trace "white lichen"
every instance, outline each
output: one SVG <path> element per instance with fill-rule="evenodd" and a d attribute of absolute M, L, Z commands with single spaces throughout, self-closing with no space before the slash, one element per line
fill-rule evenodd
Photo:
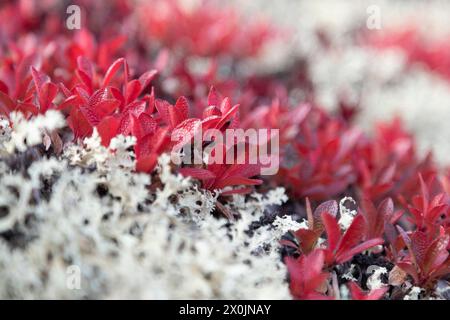
<path fill-rule="evenodd" d="M 9 120 L 0 116 L 0 155 L 4 154 L 6 152 L 5 148 L 4 143 L 10 140 L 11 134 L 11 129 L 10 125 Z"/>
<path fill-rule="evenodd" d="M 273 224 L 275 226 L 276 226 L 279 231 L 283 233 L 283 234 L 288 232 L 289 231 L 296 231 L 301 228 L 301 224 L 293 220 L 291 216 L 286 215 L 282 217 L 277 216 Z"/>
<path fill-rule="evenodd" d="M 216 194 L 199 190 L 191 180 L 172 173 L 167 154 L 160 158 L 156 173 L 162 185 L 154 191 L 149 191 L 150 175 L 133 172 L 127 164 L 129 160 L 116 162 L 109 161 L 110 153 L 126 153 L 128 142 L 120 138 L 107 148 L 102 147 L 95 136 L 86 142 L 82 150 L 75 151 L 75 145 L 63 153 L 63 160 L 45 159 L 32 163 L 25 174 L 10 172 L 6 166 L 0 165 L 0 206 L 7 209 L 7 215 L 0 218 L 0 230 L 9 232 L 15 236 L 9 239 L 0 238 L 0 298 L 49 298 L 78 299 L 82 298 L 199 299 L 288 299 L 290 295 L 286 278 L 286 269 L 279 256 L 279 238 L 293 222 L 282 218 L 275 225 L 263 226 L 249 233 L 251 223 L 260 219 L 267 208 L 287 200 L 282 188 L 264 195 L 253 193 L 249 199 L 238 195 L 232 209 L 238 211 L 241 218 L 231 223 L 226 219 L 213 217 L 211 213 L 217 200 Z M 80 289 L 68 287 L 69 270 L 74 267 L 80 271 Z M 193 210 L 192 215 L 183 214 L 183 206 Z M 98 165 L 102 170 L 89 170 L 92 165 Z"/>
<path fill-rule="evenodd" d="M 342 285 L 339 287 L 340 295 L 341 300 L 349 300 L 351 299 L 350 292 L 347 286 L 348 285 Z"/>
<path fill-rule="evenodd" d="M 353 274 L 355 270 L 355 265 L 353 264 L 351 264 L 350 267 L 347 272 L 342 275 L 342 278 L 351 281 L 355 281 L 356 283 L 357 279 L 355 278 L 354 278 Z"/>
<path fill-rule="evenodd" d="M 60 112 L 53 110 L 49 110 L 44 114 L 40 114 L 27 121 L 21 112 L 11 112 L 10 117 L 12 126 L 9 140 L 5 144 L 5 148 L 9 153 L 13 153 L 16 150 L 20 152 L 26 151 L 27 147 L 31 147 L 42 143 L 43 139 L 45 133 L 64 127 L 65 123 L 64 117 Z"/>
<path fill-rule="evenodd" d="M 304 219 L 304 217 L 301 222 L 298 225 L 298 229 L 309 229 L 309 224 L 307 220 L 308 219 Z"/>
<path fill-rule="evenodd" d="M 377 265 L 372 265 L 367 268 L 367 272 L 371 274 L 367 280 L 366 286 L 371 290 L 373 290 L 378 289 L 383 287 L 387 285 L 388 284 L 383 283 L 381 277 L 383 274 L 387 274 L 387 270 L 385 267 L 375 266 Z"/>
<path fill-rule="evenodd" d="M 403 300 L 419 300 L 419 296 L 420 294 L 423 290 L 422 288 L 415 286 L 413 286 L 408 294 L 404 296 Z"/>
<path fill-rule="evenodd" d="M 338 223 L 341 229 L 345 231 L 349 228 L 354 218 L 358 211 L 347 208 L 345 204 L 347 201 L 356 204 L 356 201 L 351 197 L 345 197 L 340 200 L 339 204 L 339 208 L 340 216 Z"/>

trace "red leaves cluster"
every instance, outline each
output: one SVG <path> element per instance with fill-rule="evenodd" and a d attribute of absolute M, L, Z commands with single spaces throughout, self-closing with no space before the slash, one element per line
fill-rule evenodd
<path fill-rule="evenodd" d="M 171 141 L 171 136 L 180 137 L 183 143 L 189 143 L 199 128 L 223 130 L 238 127 L 238 105 L 232 105 L 229 98 L 224 98 L 212 87 L 208 97 L 207 106 L 204 110 L 202 118 L 189 118 L 189 103 L 185 97 L 179 97 L 174 105 L 162 99 L 156 99 L 153 89 L 149 95 L 143 93 L 156 75 L 156 70 L 147 71 L 137 79 L 130 80 L 128 64 L 122 57 L 112 63 L 103 77 L 95 72 L 96 66 L 84 56 L 79 56 L 76 71 L 77 80 L 69 90 L 63 82 L 58 86 L 51 82 L 48 76 L 31 67 L 30 72 L 32 76 L 26 81 L 33 84 L 24 94 L 23 102 L 15 102 L 8 94 L 8 87 L 3 84 L 1 93 L 3 114 L 7 116 L 13 111 L 22 111 L 30 116 L 45 112 L 49 109 L 58 109 L 67 114 L 67 121 L 76 139 L 82 139 L 91 135 L 95 126 L 99 132 L 103 145 L 108 146 L 112 138 L 120 134 L 136 136 L 135 152 L 137 160 L 137 170 L 147 172 L 152 171 L 160 154 L 171 149 L 176 141 Z M 215 190 L 231 186 L 260 184 L 261 180 L 249 179 L 259 173 L 259 166 L 246 164 L 225 164 L 226 149 L 222 164 L 212 164 L 205 168 L 184 168 L 181 172 L 186 175 L 190 175 L 202 181 L 205 189 Z M 57 105 L 52 102 L 59 93 L 61 102 Z M 249 191 L 249 189 L 241 189 L 237 192 Z"/>
<path fill-rule="evenodd" d="M 234 186 L 247 186 L 258 185 L 262 183 L 262 181 L 258 179 L 253 179 L 249 178 L 259 174 L 260 166 L 249 164 L 227 164 L 223 165 L 215 164 L 210 164 L 206 169 L 198 168 L 183 168 L 178 171 L 184 175 L 192 177 L 202 181 L 202 187 L 211 191 Z M 222 192 L 222 195 L 228 195 L 234 193 L 246 193 L 252 190 L 251 188 L 244 188 L 240 189 L 235 189 L 228 191 Z"/>
<path fill-rule="evenodd" d="M 250 112 L 243 110 L 242 125 L 247 128 L 272 128 L 280 130 L 280 170 L 275 179 L 279 184 L 287 188 L 291 195 L 297 198 L 308 197 L 312 200 L 323 201 L 349 191 L 354 194 L 363 195 L 373 201 L 378 202 L 389 196 L 397 201 L 398 194 L 404 194 L 407 198 L 419 192 L 417 172 L 428 178 L 437 172 L 430 155 L 422 159 L 416 152 L 413 137 L 403 129 L 400 119 L 395 119 L 389 123 L 378 123 L 373 135 L 365 134 L 342 117 L 329 114 L 313 103 L 305 103 L 291 107 L 285 91 L 272 83 L 265 86 L 266 90 L 272 87 L 275 97 L 270 105 L 258 105 Z"/>
<path fill-rule="evenodd" d="M 396 264 L 411 276 L 417 285 L 429 288 L 433 286 L 433 281 L 441 277 L 446 276 L 450 273 L 450 261 L 448 249 L 450 236 L 443 227 L 440 227 L 438 235 L 432 237 L 424 231 L 417 230 L 407 233 L 400 227 L 398 227 L 401 238 L 396 245 L 399 247 L 406 247 L 406 250 L 402 249 L 397 253 Z"/>
<path fill-rule="evenodd" d="M 235 160 L 238 156 L 234 154 L 235 144 L 227 145 L 220 143 L 216 143 L 216 147 L 208 154 L 216 159 L 216 163 L 208 162 L 204 168 L 194 167 L 188 167 L 182 168 L 178 171 L 184 175 L 193 177 L 200 180 L 203 188 L 210 190 L 222 189 L 227 187 L 238 186 L 249 186 L 261 184 L 262 180 L 257 179 L 250 178 L 260 173 L 260 166 L 257 164 L 251 164 L 247 162 L 241 164 L 236 161 L 232 161 L 232 163 L 227 163 L 227 153 L 232 152 Z M 196 129 L 201 127 L 203 133 L 202 140 L 203 145 L 214 142 L 209 140 L 205 135 L 205 130 L 210 129 L 215 129 L 221 131 L 238 127 L 238 118 L 237 116 L 239 105 L 231 105 L 229 98 L 222 98 L 220 94 L 212 87 L 209 93 L 208 98 L 207 107 L 204 109 L 202 119 L 191 118 L 180 122 L 175 128 L 174 132 L 179 134 L 182 140 L 187 142 L 196 135 Z M 224 195 L 232 193 L 245 193 L 252 190 L 249 188 L 231 190 L 221 193 Z M 168 108 L 172 107 L 169 104 Z"/>
<path fill-rule="evenodd" d="M 428 185 L 424 181 L 421 175 L 419 173 L 419 178 L 421 190 L 421 194 L 414 196 L 411 200 L 412 204 L 407 206 L 411 215 L 410 222 L 416 225 L 418 229 L 433 232 L 448 219 L 449 204 L 448 203 L 448 196 L 445 192 L 441 192 L 431 197 Z M 433 178 L 429 181 L 432 182 Z"/>
<path fill-rule="evenodd" d="M 180 49 L 190 54 L 205 56 L 217 56 L 228 54 L 235 56 L 249 56 L 257 54 L 260 50 L 263 43 L 274 36 L 273 30 L 263 21 L 249 23 L 242 20 L 234 10 L 219 8 L 203 1 L 202 5 L 191 8 L 184 8 L 175 0 L 158 0 L 142 6 L 138 12 L 145 31 L 144 36 L 156 39 L 163 45 L 175 50 Z M 182 38 L 184 43 L 179 43 Z"/>
<path fill-rule="evenodd" d="M 312 114 L 311 121 L 303 123 L 300 133 L 293 146 L 296 157 L 298 161 L 292 168 L 286 168 L 282 171 L 286 176 L 286 183 L 292 184 L 296 195 L 303 196 L 307 196 L 313 199 L 322 199 L 339 193 L 343 191 L 352 183 L 357 179 L 351 161 L 352 152 L 361 135 L 358 129 L 352 128 L 347 128 L 345 124 L 341 123 L 337 120 L 328 118 L 320 114 Z"/>
<path fill-rule="evenodd" d="M 349 260 L 355 255 L 373 247 L 384 243 L 384 239 L 380 238 L 381 234 L 377 237 L 372 235 L 372 225 L 371 221 L 366 220 L 361 213 L 356 215 L 348 229 L 342 235 L 337 219 L 338 207 L 336 201 L 330 200 L 319 205 L 312 214 L 308 201 L 307 207 L 308 217 L 308 229 L 299 229 L 293 233 L 299 245 L 291 243 L 289 244 L 297 247 L 299 252 L 305 254 L 312 252 L 317 246 L 319 239 L 325 230 L 327 238 L 327 245 L 323 248 L 325 256 L 325 265 L 341 264 Z"/>
<path fill-rule="evenodd" d="M 308 229 L 300 229 L 294 232 L 296 243 L 283 240 L 283 244 L 295 247 L 301 255 L 297 260 L 287 257 L 286 262 L 291 278 L 291 292 L 296 299 L 333 299 L 330 288 L 327 296 L 327 285 L 330 280 L 330 274 L 322 271 L 326 270 L 330 271 L 334 265 L 342 264 L 350 260 L 357 254 L 384 243 L 383 239 L 379 237 L 371 237 L 371 231 L 372 223 L 367 221 L 360 212 L 356 215 L 348 229 L 342 234 L 337 220 L 338 208 L 337 202 L 332 200 L 322 203 L 313 212 L 307 199 Z M 352 295 L 357 299 L 381 297 L 384 293 L 376 291 L 371 292 L 366 296 L 359 287 L 351 285 Z M 319 245 L 319 239 L 323 236 L 324 230 L 326 234 L 326 244 Z M 316 291 L 320 288 L 322 290 L 320 294 Z M 297 275 L 301 271 L 304 275 Z"/>
<path fill-rule="evenodd" d="M 433 183 L 426 184 L 420 175 L 421 194 L 415 196 L 411 199 L 412 204 L 407 205 L 410 215 L 407 220 L 415 227 L 410 231 L 406 231 L 400 226 L 396 226 L 400 236 L 391 245 L 392 253 L 397 265 L 411 276 L 415 283 L 420 286 L 427 287 L 431 287 L 437 279 L 450 274 L 449 242 L 450 238 L 450 230 L 449 226 L 450 216 L 449 194 L 445 192 L 445 187 L 437 186 L 437 194 L 432 196 L 430 186 Z"/>
<path fill-rule="evenodd" d="M 341 233 L 340 228 L 335 217 L 334 217 L 328 213 L 322 213 L 322 219 L 326 229 L 328 243 L 325 251 L 327 264 L 331 264 L 334 263 L 341 264 L 353 258 L 353 256 L 371 248 L 384 243 L 383 238 L 373 238 L 363 241 L 367 234 L 365 234 L 365 222 L 364 218 L 361 214 L 356 215 L 348 229 L 342 234 Z"/>
<path fill-rule="evenodd" d="M 291 293 L 294 299 L 305 300 L 331 300 L 335 297 L 326 294 L 327 290 L 330 290 L 328 283 L 330 273 L 323 271 L 325 264 L 325 253 L 321 250 L 316 250 L 307 255 L 303 255 L 296 259 L 289 257 L 284 259 L 290 274 L 290 287 Z M 355 283 L 350 281 L 348 284 L 349 290 L 350 288 L 351 299 L 356 300 L 379 300 L 385 295 L 389 288 L 385 287 L 365 292 Z"/>
<path fill-rule="evenodd" d="M 446 183 L 440 184 L 433 184 L 433 178 L 427 185 L 419 173 L 419 179 L 421 187 L 421 194 L 414 196 L 411 200 L 413 204 L 408 204 L 404 198 L 400 201 L 409 214 L 405 217 L 403 209 L 396 209 L 393 201 L 389 198 L 383 199 L 376 208 L 371 200 L 366 197 L 361 198 L 361 206 L 347 230 L 342 235 L 337 219 L 337 203 L 333 201 L 324 202 L 312 211 L 308 200 L 306 208 L 308 220 L 308 229 L 300 229 L 294 232 L 295 242 L 283 240 L 283 244 L 296 248 L 301 257 L 296 260 L 287 258 L 287 264 L 291 277 L 291 291 L 294 297 L 302 299 L 312 298 L 316 299 L 323 298 L 323 292 L 328 297 L 333 297 L 333 289 L 325 290 L 323 282 L 331 281 L 330 277 L 323 276 L 320 285 L 315 281 L 316 277 L 332 270 L 336 266 L 351 260 L 356 255 L 369 249 L 373 251 L 384 253 L 386 260 L 390 261 L 407 274 L 412 283 L 432 292 L 437 280 L 450 275 L 450 238 L 449 217 L 450 207 L 449 196 L 446 192 Z M 349 286 L 352 298 L 360 300 L 373 299 L 380 299 L 389 289 L 389 285 L 366 293 L 356 284 L 350 281 Z M 301 270 L 316 270 L 314 275 L 302 276 L 293 276 L 292 272 L 298 272 Z M 315 296 L 319 287 L 323 290 L 320 296 Z M 309 259 L 309 257 L 322 256 L 321 260 Z M 322 236 L 325 242 L 320 245 L 319 240 Z M 404 225 L 408 225 L 409 231 L 404 231 Z M 374 249 L 382 245 L 381 249 Z M 325 230 L 326 237 L 322 234 Z"/>
<path fill-rule="evenodd" d="M 317 207 L 313 213 L 308 197 L 307 200 L 307 208 L 308 228 L 306 229 L 301 228 L 294 232 L 297 243 L 289 242 L 285 244 L 295 247 L 300 253 L 307 254 L 314 250 L 317 245 L 319 239 L 322 235 L 324 231 L 324 225 L 322 219 L 322 214 L 327 214 L 336 217 L 338 212 L 338 207 L 337 202 L 332 200 L 324 202 Z"/>
<path fill-rule="evenodd" d="M 29 116 L 45 112 L 50 108 L 54 107 L 53 101 L 57 95 L 58 89 L 56 85 L 46 75 L 32 67 L 34 61 L 32 56 L 23 53 L 17 50 L 15 57 L 4 59 L 2 68 L 0 74 L 0 115 L 9 116 L 9 112 L 19 111 Z"/>
<path fill-rule="evenodd" d="M 317 106 L 301 105 L 296 108 L 288 108 L 277 99 L 269 106 L 259 106 L 241 122 L 245 127 L 258 127 L 275 128 L 280 130 L 280 169 L 276 179 L 280 185 L 286 186 L 293 197 L 308 197 L 313 200 L 325 200 L 343 193 L 349 189 L 374 201 L 379 201 L 387 197 L 393 197 L 396 201 L 398 193 L 409 197 L 419 192 L 417 172 L 420 172 L 428 178 L 437 172 L 431 160 L 431 155 L 422 159 L 416 154 L 413 137 L 402 128 L 399 118 L 387 123 L 378 124 L 374 136 L 370 137 L 344 120 L 328 114 Z"/>

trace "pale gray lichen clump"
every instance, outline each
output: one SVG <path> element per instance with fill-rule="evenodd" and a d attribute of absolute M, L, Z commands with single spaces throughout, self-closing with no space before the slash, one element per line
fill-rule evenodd
<path fill-rule="evenodd" d="M 134 142 L 133 138 L 120 136 L 112 140 L 110 147 L 106 149 L 100 145 L 96 132 L 80 146 L 67 146 L 60 159 L 54 158 L 35 160 L 26 168 L 12 171 L 5 161 L 0 162 L 0 298 L 61 298 L 68 299 L 91 298 L 131 298 L 170 299 L 206 298 L 233 299 L 290 299 L 285 267 L 280 258 L 278 240 L 292 226 L 292 221 L 278 218 L 277 223 L 248 232 L 250 224 L 261 217 L 268 205 L 281 204 L 287 200 L 283 189 L 276 189 L 264 195 L 234 196 L 232 209 L 242 217 L 234 222 L 211 216 L 218 194 L 199 190 L 193 181 L 172 173 L 169 164 L 169 156 L 160 157 L 156 175 L 134 173 L 134 155 L 128 149 Z M 158 179 L 157 188 L 149 188 L 152 179 Z M 79 283 L 72 278 L 78 274 L 72 270 L 80 272 Z"/>

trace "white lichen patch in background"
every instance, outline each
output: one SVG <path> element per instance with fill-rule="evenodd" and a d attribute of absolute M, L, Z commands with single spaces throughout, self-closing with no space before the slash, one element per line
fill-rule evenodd
<path fill-rule="evenodd" d="M 103 148 L 95 135 L 86 140 L 83 147 L 71 146 L 63 153 L 63 160 L 45 159 L 32 163 L 26 174 L 10 172 L 4 163 L 0 161 L 0 206 L 4 212 L 0 220 L 0 231 L 13 235 L 7 239 L 0 237 L 0 298 L 48 298 L 77 299 L 82 298 L 197 299 L 290 299 L 286 276 L 286 269 L 279 256 L 279 238 L 293 222 L 281 219 L 273 226 L 264 226 L 249 233 L 250 224 L 260 219 L 268 206 L 279 205 L 288 199 L 281 188 L 262 195 L 255 193 L 247 200 L 242 196 L 234 196 L 233 208 L 241 217 L 234 222 L 213 217 L 211 213 L 217 200 L 217 194 L 199 190 L 192 180 L 172 173 L 167 154 L 161 157 L 156 172 L 162 186 L 149 192 L 150 175 L 133 173 L 133 155 L 128 149 L 133 143 L 132 139 L 117 137 L 108 148 Z M 67 285 L 73 267 L 80 270 L 80 289 L 76 290 Z M 186 215 L 182 207 L 188 207 L 193 211 L 191 215 Z"/>
<path fill-rule="evenodd" d="M 262 14 L 270 18 L 279 27 L 289 29 L 293 35 L 291 41 L 286 41 L 282 38 L 276 45 L 269 46 L 264 50 L 261 61 L 252 65 L 252 72 L 263 72 L 291 70 L 293 64 L 300 56 L 307 61 L 308 71 L 314 86 L 315 98 L 320 106 L 330 110 L 337 110 L 343 97 L 349 104 L 362 104 L 354 123 L 370 132 L 376 122 L 389 120 L 400 114 L 407 129 L 417 137 L 419 155 L 426 155 L 431 146 L 436 161 L 445 166 L 448 162 L 450 151 L 450 127 L 443 119 L 447 119 L 450 102 L 450 86 L 447 79 L 434 73 L 422 63 L 415 63 L 412 67 L 408 66 L 408 56 L 404 51 L 397 48 L 386 50 L 375 50 L 370 46 L 361 46 L 361 38 L 355 35 L 356 30 L 368 31 L 368 34 L 384 33 L 387 37 L 391 31 L 404 31 L 406 27 L 417 28 L 421 38 L 440 43 L 449 37 L 450 25 L 448 17 L 450 2 L 438 0 L 418 1 L 390 0 L 362 0 L 358 1 L 336 0 L 311 1 L 305 0 L 291 0 L 279 1 L 263 0 L 245 1 L 233 0 L 234 5 L 248 14 Z M 367 30 L 367 22 L 371 15 L 367 10 L 376 6 L 380 9 L 381 30 Z M 317 35 L 318 29 L 323 37 Z"/>

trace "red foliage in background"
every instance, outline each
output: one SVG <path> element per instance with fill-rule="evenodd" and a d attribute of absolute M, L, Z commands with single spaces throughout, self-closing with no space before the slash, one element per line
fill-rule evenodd
<path fill-rule="evenodd" d="M 374 35 L 369 35 L 365 38 L 365 42 L 374 47 L 383 50 L 393 48 L 404 51 L 408 64 L 421 64 L 445 78 L 446 80 L 450 81 L 450 46 L 448 36 L 441 39 L 429 39 L 423 34 L 419 30 L 417 26 L 411 25 L 393 30 L 388 30 L 380 34 Z"/>

